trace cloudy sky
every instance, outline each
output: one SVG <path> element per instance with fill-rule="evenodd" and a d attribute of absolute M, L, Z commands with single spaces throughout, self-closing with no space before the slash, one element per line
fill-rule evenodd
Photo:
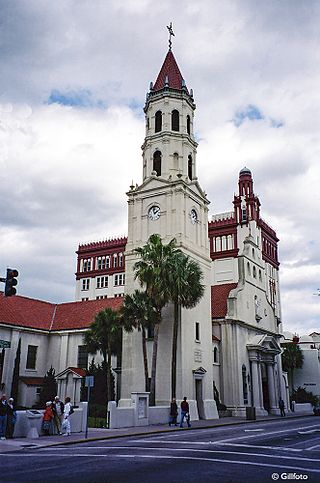
<path fill-rule="evenodd" d="M 211 214 L 231 210 L 240 168 L 247 166 L 253 173 L 255 190 L 262 204 L 262 216 L 277 232 L 280 239 L 281 285 L 284 329 L 302 334 L 320 330 L 320 297 L 314 295 L 320 287 L 319 212 L 320 196 L 320 2 L 316 0 L 164 0 L 157 2 L 145 0 L 0 0 L 0 276 L 9 265 L 20 270 L 18 293 L 54 302 L 73 301 L 75 290 L 76 250 L 79 243 L 126 235 L 127 215 L 125 193 L 132 181 L 140 183 L 142 171 L 141 150 L 144 134 L 143 105 L 150 81 L 155 81 L 167 51 L 167 26 L 172 20 L 175 33 L 173 51 L 189 88 L 193 88 L 197 107 L 195 123 L 198 142 L 198 177 L 211 202 Z"/>

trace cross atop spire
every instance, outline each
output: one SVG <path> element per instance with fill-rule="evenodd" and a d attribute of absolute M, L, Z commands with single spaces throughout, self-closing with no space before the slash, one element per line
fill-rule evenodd
<path fill-rule="evenodd" d="M 171 52 L 172 44 L 171 37 L 176 35 L 173 33 L 172 23 L 171 21 L 169 26 L 167 26 L 167 27 L 169 34 L 169 49 Z"/>

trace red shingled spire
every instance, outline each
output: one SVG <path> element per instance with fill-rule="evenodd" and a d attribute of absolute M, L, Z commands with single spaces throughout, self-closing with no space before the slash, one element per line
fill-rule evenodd
<path fill-rule="evenodd" d="M 182 90 L 180 89 L 184 88 L 188 92 L 184 84 L 184 81 L 174 56 L 170 49 L 167 54 L 159 74 L 155 83 L 153 87 L 153 91 L 157 91 L 162 89 L 166 86 L 170 88 Z"/>

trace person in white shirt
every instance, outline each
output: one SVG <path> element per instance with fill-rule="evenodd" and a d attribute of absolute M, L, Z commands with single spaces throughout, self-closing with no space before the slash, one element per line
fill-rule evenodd
<path fill-rule="evenodd" d="M 70 436 L 71 432 L 71 430 L 70 417 L 73 412 L 73 409 L 70 401 L 71 401 L 70 397 L 66 397 L 65 400 L 64 410 L 63 417 L 64 418 L 62 426 L 62 430 L 66 432 L 62 435 L 65 436 Z"/>

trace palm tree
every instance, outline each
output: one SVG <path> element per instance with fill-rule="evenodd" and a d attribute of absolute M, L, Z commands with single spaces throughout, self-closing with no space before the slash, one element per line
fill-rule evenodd
<path fill-rule="evenodd" d="M 189 309 L 194 307 L 198 304 L 204 293 L 204 286 L 201 282 L 203 278 L 202 272 L 198 263 L 180 251 L 175 257 L 174 269 L 171 273 L 170 292 L 170 298 L 174 305 L 174 316 L 173 327 L 172 348 L 171 371 L 171 388 L 172 398 L 176 398 L 176 371 L 177 349 L 178 328 L 181 317 L 181 307 Z"/>
<path fill-rule="evenodd" d="M 142 337 L 142 346 L 144 366 L 145 384 L 145 390 L 149 392 L 149 378 L 148 363 L 146 337 L 146 329 L 153 328 L 155 321 L 155 310 L 149 297 L 146 292 L 142 292 L 137 290 L 131 295 L 127 294 L 124 299 L 124 302 L 121 311 L 122 324 L 125 331 L 130 332 L 134 329 L 141 331 Z"/>
<path fill-rule="evenodd" d="M 284 344 L 284 349 L 282 355 L 282 364 L 284 371 L 288 371 L 290 381 L 291 393 L 292 394 L 294 389 L 293 384 L 293 373 L 294 369 L 302 367 L 303 363 L 304 357 L 300 348 L 296 343 L 293 342 Z"/>
<path fill-rule="evenodd" d="M 94 354 L 98 351 L 100 351 L 103 357 L 104 364 L 106 368 L 107 394 L 108 401 L 112 400 L 112 389 L 111 356 L 119 353 L 121 349 L 121 336 L 122 330 L 119 321 L 119 313 L 110 308 L 106 308 L 98 313 L 95 318 L 89 329 L 84 335 L 84 342 L 89 353 Z"/>
<path fill-rule="evenodd" d="M 150 405 L 155 405 L 155 395 L 156 373 L 158 343 L 159 329 L 162 318 L 162 310 L 166 304 L 170 301 L 170 287 L 171 273 L 174 268 L 174 263 L 175 255 L 181 251 L 177 248 L 175 239 L 173 239 L 167 244 L 163 244 L 161 238 L 158 234 L 152 234 L 148 240 L 147 244 L 134 250 L 136 254 L 140 256 L 140 260 L 134 264 L 135 278 L 140 281 L 141 286 L 145 286 L 147 294 L 151 299 L 155 312 L 154 336 L 153 347 L 151 375 L 150 394 Z"/>

